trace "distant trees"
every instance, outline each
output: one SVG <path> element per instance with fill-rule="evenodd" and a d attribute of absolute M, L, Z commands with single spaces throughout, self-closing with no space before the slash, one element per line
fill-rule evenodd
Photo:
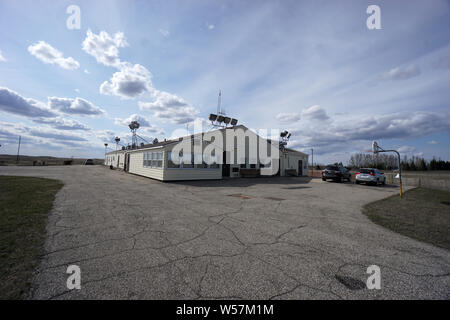
<path fill-rule="evenodd" d="M 360 168 L 365 167 L 376 168 L 382 170 L 389 170 L 398 169 L 398 159 L 396 155 L 384 153 L 380 153 L 376 155 L 371 153 L 360 153 L 358 154 L 352 154 L 349 160 L 349 166 L 353 168 Z M 413 156 L 410 158 L 404 156 L 401 162 L 402 170 L 409 171 L 443 170 L 450 170 L 450 161 L 436 160 L 434 157 L 430 162 L 421 157 Z"/>
<path fill-rule="evenodd" d="M 375 168 L 382 170 L 392 170 L 398 168 L 398 160 L 397 156 L 391 154 L 387 154 L 381 153 L 377 155 L 370 153 L 360 153 L 356 154 L 352 154 L 349 161 L 349 166 L 353 168 L 360 168 L 364 167 Z"/>

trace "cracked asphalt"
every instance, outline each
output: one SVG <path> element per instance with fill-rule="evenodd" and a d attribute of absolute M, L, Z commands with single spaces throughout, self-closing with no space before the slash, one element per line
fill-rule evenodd
<path fill-rule="evenodd" d="M 450 299 L 450 252 L 397 234 L 371 223 L 360 211 L 362 205 L 398 193 L 395 187 L 375 187 L 333 183 L 302 177 L 286 177 L 164 183 L 99 166 L 62 166 L 58 167 L 0 167 L 0 174 L 47 177 L 62 180 L 65 184 L 57 196 L 48 220 L 45 250 L 33 279 L 29 299 Z M 66 286 L 68 265 L 77 264 L 81 269 L 81 289 L 69 291 Z M 365 285 L 369 275 L 366 271 L 369 265 L 378 265 L 381 271 L 381 290 L 368 290 Z"/>

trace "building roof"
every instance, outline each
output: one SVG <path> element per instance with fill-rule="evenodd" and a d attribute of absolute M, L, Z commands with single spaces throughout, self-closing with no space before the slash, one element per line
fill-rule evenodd
<path fill-rule="evenodd" d="M 134 149 L 117 150 L 106 153 L 109 154 L 128 152 L 133 152 L 145 149 L 151 149 L 159 147 L 163 147 L 167 145 L 175 143 L 181 141 L 185 138 L 192 137 L 197 135 L 207 133 L 205 132 L 201 132 L 203 133 L 199 133 L 178 138 L 174 139 L 167 140 L 167 139 L 164 140 L 154 144 L 153 143 L 141 145 Z M 242 125 L 239 125 L 231 127 L 218 129 L 212 131 L 224 131 L 227 129 L 235 129 L 240 128 L 245 130 L 245 129 L 249 130 L 246 126 Z M 300 151 L 288 148 L 285 148 L 285 151 L 298 153 L 304 156 L 308 156 L 308 155 Z M 270 143 L 272 141 L 269 139 L 266 140 Z"/>

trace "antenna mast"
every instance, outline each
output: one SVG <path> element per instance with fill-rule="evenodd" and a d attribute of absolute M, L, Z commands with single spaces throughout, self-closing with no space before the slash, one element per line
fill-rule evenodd
<path fill-rule="evenodd" d="M 219 90 L 218 101 L 217 110 L 217 114 L 219 115 L 223 115 L 226 114 L 222 111 L 221 106 L 221 90 Z"/>

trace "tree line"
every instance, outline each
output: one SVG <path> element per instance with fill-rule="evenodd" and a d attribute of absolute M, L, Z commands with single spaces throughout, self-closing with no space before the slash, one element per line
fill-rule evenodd
<path fill-rule="evenodd" d="M 382 153 L 378 154 L 366 153 L 359 153 L 357 154 L 352 154 L 349 161 L 349 167 L 354 168 L 362 168 L 366 167 L 371 168 L 376 168 L 380 170 L 393 170 L 398 169 L 398 157 L 395 155 Z M 413 156 L 409 158 L 405 155 L 401 160 L 402 170 L 409 171 L 445 170 L 450 170 L 450 161 L 446 161 L 434 158 L 429 161 L 417 156 Z"/>

